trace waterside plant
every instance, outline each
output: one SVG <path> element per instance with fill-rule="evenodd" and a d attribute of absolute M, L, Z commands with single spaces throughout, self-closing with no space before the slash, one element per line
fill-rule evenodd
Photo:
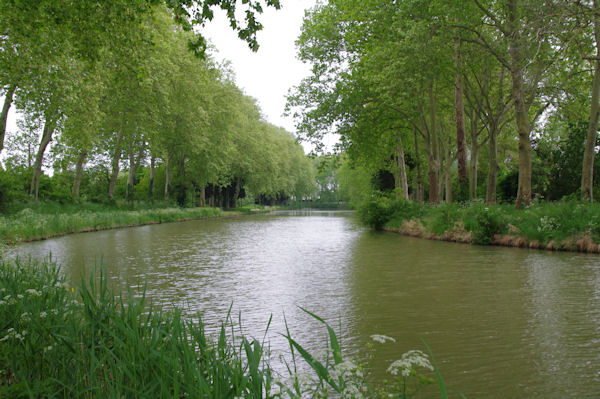
<path fill-rule="evenodd" d="M 394 200 L 384 197 L 374 197 L 365 202 L 359 209 L 359 215 L 364 223 L 378 229 L 384 229 L 418 237 L 485 245 L 500 245 L 541 249 L 574 251 L 600 253 L 600 204 L 575 201 L 547 202 L 533 204 L 523 209 L 517 209 L 511 204 L 488 205 L 480 201 L 461 203 L 426 204 L 414 201 Z"/>
<path fill-rule="evenodd" d="M 177 309 L 166 311 L 149 303 L 144 296 L 136 299 L 133 295 L 115 296 L 108 287 L 106 274 L 92 275 L 88 281 L 75 286 L 66 280 L 55 263 L 16 259 L 0 261 L 0 397 L 127 398 L 288 398 L 321 397 L 360 398 L 411 398 L 435 379 L 422 374 L 436 372 L 440 397 L 447 398 L 446 388 L 437 369 L 423 352 L 412 350 L 390 365 L 388 370 L 392 376 L 392 384 L 373 387 L 369 382 L 369 369 L 357 361 L 345 358 L 334 331 L 323 319 L 310 314 L 325 325 L 329 338 L 329 348 L 323 358 L 313 355 L 292 338 L 289 330 L 284 334 L 290 344 L 291 360 L 285 362 L 289 373 L 282 375 L 271 366 L 268 345 L 264 341 L 244 336 L 235 331 L 229 314 L 216 336 L 209 336 L 201 320 L 189 320 Z M 392 338 L 373 335 L 374 341 L 387 342 Z"/>

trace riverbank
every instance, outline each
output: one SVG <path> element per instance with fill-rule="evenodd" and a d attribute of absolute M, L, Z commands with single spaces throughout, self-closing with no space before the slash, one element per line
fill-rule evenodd
<path fill-rule="evenodd" d="M 36 241 L 76 233 L 80 233 L 127 227 L 193 220 L 214 217 L 238 216 L 243 214 L 268 212 L 272 209 L 246 207 L 231 211 L 224 211 L 219 208 L 204 207 L 192 208 L 179 208 L 170 204 L 144 205 L 139 206 L 135 209 L 125 209 L 96 204 L 64 205 L 53 203 L 40 203 L 25 207 L 10 215 L 0 216 L 0 244 L 10 245 L 22 242 Z"/>
<path fill-rule="evenodd" d="M 600 204 L 573 201 L 535 204 L 521 210 L 515 209 L 513 205 L 497 205 L 489 206 L 479 202 L 463 204 L 445 204 L 433 205 L 404 201 L 395 201 L 380 197 L 367 203 L 358 211 L 362 220 L 376 229 L 391 231 L 410 236 L 430 239 L 482 245 L 492 245 L 549 250 L 600 253 Z"/>
<path fill-rule="evenodd" d="M 144 296 L 137 300 L 133 295 L 117 296 L 107 287 L 108 277 L 103 269 L 78 286 L 68 282 L 55 263 L 16 260 L 0 262 L 0 386 L 0 397 L 129 397 L 292 398 L 336 396 L 342 398 L 379 397 L 384 398 L 417 392 L 426 387 L 430 393 L 438 389 L 444 398 L 446 388 L 433 360 L 421 351 L 410 351 L 389 366 L 390 383 L 380 387 L 370 386 L 368 368 L 356 360 L 345 358 L 334 330 L 322 319 L 305 311 L 323 325 L 329 336 L 329 350 L 321 360 L 309 353 L 286 331 L 285 335 L 295 356 L 289 356 L 288 374 L 281 374 L 272 368 L 267 342 L 245 336 L 228 314 L 216 337 L 209 336 L 203 322 L 185 319 L 179 309 L 169 310 L 147 303 Z M 377 342 L 388 345 L 392 338 L 376 335 L 371 338 Z M 306 361 L 301 373 L 295 359 Z"/>

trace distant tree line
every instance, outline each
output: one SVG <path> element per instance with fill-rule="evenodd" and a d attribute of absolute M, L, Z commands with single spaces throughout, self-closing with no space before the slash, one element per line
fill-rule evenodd
<path fill-rule="evenodd" d="M 206 205 L 233 207 L 246 195 L 268 202 L 311 195 L 315 188 L 313 166 L 291 133 L 265 122 L 255 101 L 234 85 L 232 72 L 206 55 L 204 39 L 190 29 L 212 19 L 212 6 L 225 9 L 234 30 L 255 50 L 257 46 L 255 34 L 261 27 L 257 17 L 263 6 L 280 7 L 277 0 L 243 2 L 245 22 L 236 20 L 236 1 L 83 0 L 75 2 L 64 0 L 44 0 L 33 2 L 11 0 L 0 3 L 0 94 L 4 95 L 0 119 L 0 155 L 4 163 L 0 178 L 0 201 L 4 203 L 16 200 L 43 198 L 62 201 L 95 200 L 99 201 L 173 199 L 182 205 Z M 7 114 L 15 108 L 21 116 L 17 132 L 6 132 Z"/>

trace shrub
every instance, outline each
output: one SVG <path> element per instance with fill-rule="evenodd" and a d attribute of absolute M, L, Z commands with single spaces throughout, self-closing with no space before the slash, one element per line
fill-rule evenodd
<path fill-rule="evenodd" d="M 455 204 L 441 204 L 436 207 L 432 208 L 431 217 L 428 222 L 428 226 L 431 231 L 438 235 L 442 235 L 445 232 L 451 230 L 458 221 L 461 220 L 461 214 L 459 206 Z"/>
<path fill-rule="evenodd" d="M 380 196 L 382 197 L 373 197 L 362 203 L 358 209 L 358 214 L 361 221 L 376 230 L 381 230 L 386 223 L 392 218 L 392 212 L 391 201 L 386 197 Z"/>
<path fill-rule="evenodd" d="M 500 211 L 499 208 L 480 207 L 480 208 L 475 217 L 475 225 L 473 229 L 472 243 L 482 245 L 487 245 L 491 243 L 495 234 L 499 234 L 505 231 L 507 224 Z"/>

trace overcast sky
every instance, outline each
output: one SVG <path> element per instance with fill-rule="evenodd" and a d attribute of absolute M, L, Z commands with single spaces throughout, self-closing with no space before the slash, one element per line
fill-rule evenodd
<path fill-rule="evenodd" d="M 256 53 L 252 52 L 230 27 L 223 12 L 215 12 L 215 17 L 202 31 L 218 51 L 213 56 L 219 60 L 226 59 L 230 61 L 235 72 L 237 85 L 248 95 L 257 99 L 263 114 L 268 122 L 285 128 L 289 131 L 296 133 L 292 117 L 283 117 L 286 94 L 291 87 L 299 84 L 302 79 L 310 73 L 310 66 L 302 63 L 296 57 L 295 42 L 299 35 L 305 10 L 311 8 L 316 4 L 316 0 L 281 0 L 282 7 L 279 11 L 269 7 L 258 17 L 264 27 L 257 36 L 260 47 Z"/>

